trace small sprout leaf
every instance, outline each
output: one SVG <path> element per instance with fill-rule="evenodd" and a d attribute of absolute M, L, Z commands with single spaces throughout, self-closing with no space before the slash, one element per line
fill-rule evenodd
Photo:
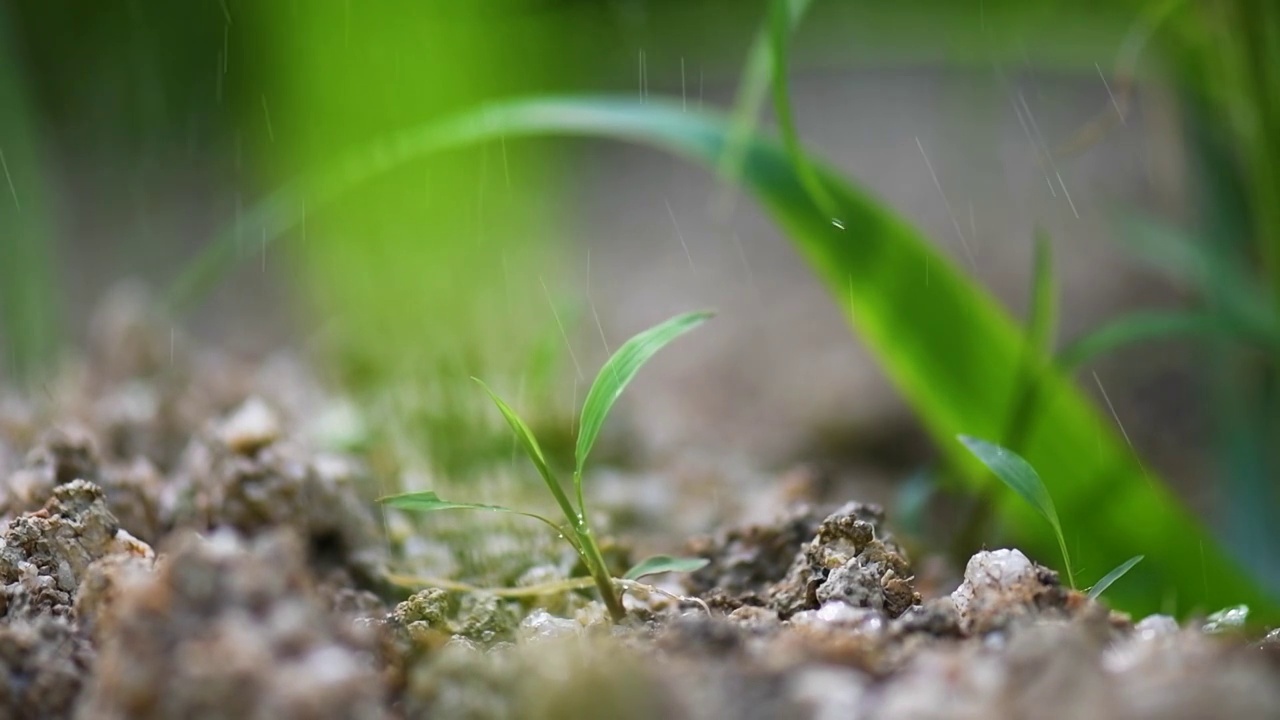
<path fill-rule="evenodd" d="M 1059 527 L 1059 521 L 1053 501 L 1042 481 L 1032 466 L 1020 456 L 1004 447 L 977 438 L 961 435 L 958 439 L 1003 482 L 1021 496 L 1046 518 L 1051 525 Z"/>
<path fill-rule="evenodd" d="M 1087 594 L 1089 598 L 1096 599 L 1104 592 L 1115 582 L 1126 574 L 1135 566 L 1144 559 L 1144 556 L 1139 555 L 1131 558 L 1115 568 L 1101 579 L 1091 588 Z"/>
<path fill-rule="evenodd" d="M 636 580 L 644 576 L 670 572 L 694 572 L 706 566 L 710 561 L 704 558 L 684 557 L 677 557 L 666 555 L 656 555 L 642 561 L 627 571 L 623 579 L 630 580 Z"/>
<path fill-rule="evenodd" d="M 470 510 L 499 512 L 518 515 L 535 519 L 553 528 L 560 534 L 565 530 L 546 517 L 532 513 L 514 510 L 503 506 L 474 503 L 463 503 L 444 500 L 432 491 L 425 491 L 400 494 L 382 497 L 377 501 L 388 506 L 407 511 L 423 513 L 450 510 Z"/>
<path fill-rule="evenodd" d="M 608 414 L 617 399 L 642 366 L 660 350 L 678 337 L 710 318 L 714 313 L 703 311 L 679 315 L 636 335 L 624 343 L 603 366 L 592 385 L 584 401 L 576 450 L 575 478 L 580 479 L 588 456 Z"/>
<path fill-rule="evenodd" d="M 443 500 L 433 491 L 424 491 L 387 496 L 379 498 L 379 502 L 398 509 L 416 512 L 431 512 L 444 510 L 461 509 L 485 510 L 505 512 L 516 512 L 510 509 L 501 506 L 471 503 L 461 503 Z"/>
<path fill-rule="evenodd" d="M 549 468 L 542 450 L 533 433 L 512 408 L 499 397 L 481 380 L 473 378 L 484 390 L 499 409 L 556 500 L 565 517 L 572 520 L 580 515 L 575 510 Z"/>
<path fill-rule="evenodd" d="M 1053 500 L 1038 474 L 1030 464 L 1020 456 L 1004 447 L 977 438 L 961 435 L 957 438 L 976 457 L 985 465 L 1005 484 L 1016 492 L 1043 516 L 1051 525 L 1063 555 L 1065 567 L 1070 584 L 1074 587 L 1075 583 L 1065 539 Z"/>

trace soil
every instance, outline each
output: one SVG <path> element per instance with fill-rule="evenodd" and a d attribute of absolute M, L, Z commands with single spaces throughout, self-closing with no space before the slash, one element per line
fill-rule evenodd
<path fill-rule="evenodd" d="M 556 591 L 554 585 L 582 574 L 566 548 L 516 525 L 482 524 L 483 542 L 476 542 L 476 521 L 438 532 L 376 508 L 376 459 L 326 451 L 307 422 L 335 401 L 316 389 L 301 366 L 280 360 L 254 370 L 207 352 L 187 351 L 150 325 L 138 302 L 108 303 L 85 363 L 65 373 L 39 405 L 7 394 L 0 405 L 0 616 L 0 718 L 565 718 L 1259 718 L 1280 718 L 1280 634 L 1251 639 L 1236 630 L 1235 614 L 1183 625 L 1165 615 L 1133 619 L 1062 585 L 1057 574 L 1011 548 L 980 552 L 951 582 L 929 562 L 912 563 L 880 507 L 855 501 L 831 507 L 795 500 L 764 522 L 731 525 L 684 542 L 683 552 L 707 558 L 710 565 L 684 578 L 661 577 L 655 592 L 628 588 L 626 622 L 613 624 L 590 590 Z M 432 587 L 396 588 L 388 572 L 408 570 L 459 582 L 525 588 L 522 596 Z M 609 542 L 605 550 L 620 566 L 632 552 L 624 542 Z M 481 563 L 484 552 L 504 562 Z"/>

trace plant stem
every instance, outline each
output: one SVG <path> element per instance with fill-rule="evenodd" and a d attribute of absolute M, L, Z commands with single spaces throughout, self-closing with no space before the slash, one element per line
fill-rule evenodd
<path fill-rule="evenodd" d="M 581 516 L 580 522 L 575 523 L 575 530 L 581 549 L 581 554 L 596 585 L 612 619 L 616 623 L 625 619 L 625 610 L 615 588 L 602 554 L 585 520 L 585 516 Z"/>

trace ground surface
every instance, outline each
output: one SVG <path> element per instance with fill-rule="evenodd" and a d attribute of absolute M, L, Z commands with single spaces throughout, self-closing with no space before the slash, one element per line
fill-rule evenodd
<path fill-rule="evenodd" d="M 304 369 L 281 358 L 253 368 L 174 344 L 126 296 L 104 304 L 93 345 L 80 368 L 68 370 L 37 403 L 6 395 L 0 410 L 0 718 L 511 718 L 594 717 L 753 718 L 1280 718 L 1280 637 L 1246 637 L 1233 631 L 1233 616 L 1183 624 L 1159 615 L 1134 621 L 1062 585 L 1057 575 L 1010 548 L 979 553 L 961 573 L 908 557 L 879 506 L 855 502 L 817 505 L 803 475 L 775 479 L 767 510 L 743 506 L 735 513 L 765 518 L 756 524 L 736 522 L 690 489 L 665 493 L 673 478 L 644 477 L 644 503 L 601 475 L 601 511 L 619 531 L 605 552 L 622 567 L 644 535 L 621 530 L 675 514 L 709 535 L 666 537 L 667 547 L 710 559 L 710 565 L 686 578 L 659 578 L 657 591 L 627 590 L 628 620 L 613 626 L 590 592 L 556 589 L 579 574 L 569 550 L 539 529 L 461 519 L 424 522 L 378 511 L 369 499 L 396 482 L 376 455 L 333 452 L 345 426 L 333 419 L 334 400 L 312 386 Z M 486 586 L 494 593 L 395 587 L 387 570 Z"/>

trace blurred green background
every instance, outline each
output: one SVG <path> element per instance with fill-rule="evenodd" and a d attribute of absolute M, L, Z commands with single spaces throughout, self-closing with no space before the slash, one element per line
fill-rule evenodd
<path fill-rule="evenodd" d="M 355 182 L 361 162 L 377 164 L 388 136 L 506 98 L 605 93 L 656 106 L 664 97 L 683 111 L 730 107 L 769 15 L 767 2 L 520 1 L 106 2 L 92 5 L 6 0 L 0 9 L 0 145 L 6 173 L 0 196 L 0 314 L 6 377 L 33 385 L 50 375 L 60 352 L 73 351 L 99 295 L 119 277 L 143 277 L 184 329 L 246 355 L 289 344 L 305 349 L 328 379 L 413 438 L 409 447 L 445 475 L 461 478 L 509 455 L 510 440 L 465 379 L 481 375 L 551 431 L 570 433 L 569 415 L 605 346 L 690 303 L 726 305 L 723 326 L 682 358 L 662 361 L 634 404 L 634 441 L 656 463 L 676 435 L 735 452 L 768 469 L 814 458 L 850 469 L 856 491 L 893 499 L 907 477 L 926 469 L 925 497 L 961 492 L 963 513 L 903 509 L 903 523 L 959 556 L 979 545 L 1012 540 L 1054 556 L 1047 530 L 1018 517 L 980 471 L 956 461 L 945 434 L 1006 426 L 1007 404 L 983 405 L 975 387 L 971 415 L 950 408 L 965 400 L 963 379 L 895 348 L 893 328 L 855 343 L 843 326 L 839 274 L 813 260 L 802 224 L 782 225 L 833 291 L 830 297 L 749 199 L 730 222 L 720 217 L 725 192 L 677 171 L 671 160 L 606 143 L 491 136 L 431 157 L 393 158 L 389 170 Z M 795 31 L 788 60 L 800 142 L 922 228 L 969 281 L 956 292 L 993 291 L 1015 317 L 1027 314 L 1033 228 L 1051 229 L 1063 288 L 1060 347 L 1136 307 L 1161 310 L 1115 328 L 1111 338 L 1167 342 L 1166 334 L 1192 334 L 1194 343 L 1112 353 L 1090 365 L 1120 386 L 1077 371 L 1075 386 L 1099 411 L 1032 443 L 1045 458 L 1077 457 L 1076 438 L 1132 439 L 1115 424 L 1129 417 L 1143 462 L 1114 476 L 1124 483 L 1171 478 L 1265 599 L 1280 590 L 1275 488 L 1280 269 L 1280 12 L 1269 2 L 983 2 L 815 2 Z M 1078 544 L 1133 543 L 1094 554 L 1113 563 L 1166 536 L 1141 528 L 1197 528 L 1161 492 L 1105 513 L 1107 477 L 1074 479 L 1084 469 L 1042 468 Z M 1236 598 L 1176 579 L 1201 576 L 1204 554 L 1169 558 L 1117 598 L 1134 609 L 1211 610 Z M 957 330 L 936 341 L 960 358 L 992 353 L 994 369 L 1012 356 Z M 1185 360 L 1172 372 L 1154 360 L 1172 346 Z M 928 333 L 927 319 L 897 334 Z M 859 299 L 875 308 L 872 285 Z"/>

